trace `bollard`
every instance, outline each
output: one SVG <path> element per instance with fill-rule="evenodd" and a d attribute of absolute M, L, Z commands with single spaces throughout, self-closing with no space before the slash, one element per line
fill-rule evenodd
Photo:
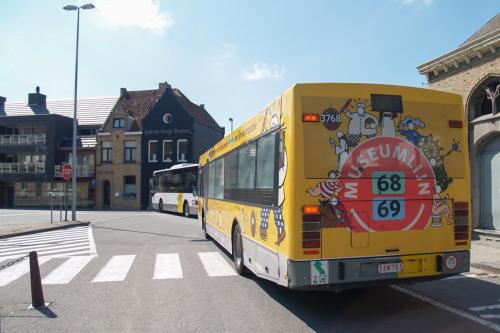
<path fill-rule="evenodd" d="M 36 308 L 41 308 L 46 307 L 44 300 L 44 298 L 41 280 L 40 274 L 40 270 L 38 262 L 37 254 L 36 250 L 29 253 L 30 265 L 31 289 L 32 299 L 32 303 L 31 307 Z"/>

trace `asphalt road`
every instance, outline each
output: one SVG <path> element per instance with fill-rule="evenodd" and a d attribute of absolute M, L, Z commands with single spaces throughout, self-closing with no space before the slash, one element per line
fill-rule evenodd
<path fill-rule="evenodd" d="M 343 332 L 500 332 L 500 278 L 491 275 L 471 274 L 457 278 L 400 287 L 380 287 L 332 293 L 328 292 L 303 292 L 291 291 L 255 277 L 243 277 L 235 275 L 209 277 L 198 253 L 216 252 L 230 265 L 230 256 L 210 241 L 204 240 L 197 220 L 153 212 L 132 213 L 114 212 L 96 212 L 94 217 L 89 211 L 89 218 L 96 221 L 92 228 L 98 256 L 94 258 L 67 284 L 44 285 L 45 301 L 51 303 L 48 310 L 27 310 L 26 306 L 30 304 L 29 277 L 25 275 L 0 289 L 0 332 L 249 332 L 271 331 L 282 332 L 306 332 L 310 331 Z M 92 282 L 113 257 L 136 255 L 123 281 L 107 282 Z M 167 279 L 154 279 L 156 254 L 178 253 L 182 269 L 182 277 Z M 42 278 L 46 277 L 67 259 L 54 257 L 41 266 Z"/>

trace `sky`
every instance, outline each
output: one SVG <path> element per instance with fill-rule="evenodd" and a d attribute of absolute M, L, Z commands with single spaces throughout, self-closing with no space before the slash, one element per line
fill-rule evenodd
<path fill-rule="evenodd" d="M 499 12 L 499 2 L 490 0 L 350 0 L 267 0 L 90 0 L 96 6 L 95 10 L 81 10 L 78 97 L 118 96 L 121 86 L 131 90 L 157 89 L 159 82 L 167 82 L 182 91 L 196 104 L 203 104 L 221 126 L 230 127 L 228 118 L 232 117 L 236 127 L 249 118 L 295 83 L 312 82 L 366 82 L 405 85 L 423 87 L 427 80 L 415 70 L 417 66 L 454 49 Z M 61 9 L 66 4 L 83 5 L 89 1 L 59 0 L 3 0 L 0 15 L 0 96 L 6 97 L 8 102 L 27 101 L 27 95 L 39 86 L 48 99 L 73 99 L 76 32 L 76 12 Z"/>

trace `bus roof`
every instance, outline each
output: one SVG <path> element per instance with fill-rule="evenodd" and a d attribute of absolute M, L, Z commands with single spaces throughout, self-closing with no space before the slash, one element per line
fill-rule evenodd
<path fill-rule="evenodd" d="M 221 140 L 201 155 L 200 160 L 204 164 L 210 160 L 218 158 L 221 155 L 246 142 L 251 140 L 262 131 L 259 130 L 254 126 L 259 120 L 266 119 L 265 115 L 268 110 L 271 114 L 275 109 L 281 109 L 282 99 L 290 94 L 293 96 L 303 94 L 310 91 L 323 92 L 328 92 L 335 88 L 346 90 L 352 90 L 353 92 L 362 91 L 376 91 L 380 90 L 387 91 L 394 94 L 411 93 L 412 95 L 424 93 L 425 99 L 440 99 L 444 97 L 449 101 L 453 101 L 459 104 L 463 103 L 459 94 L 452 93 L 425 88 L 398 85 L 369 83 L 342 83 L 331 82 L 327 83 L 298 83 L 294 84 L 252 117 L 248 119 L 232 132 L 228 134 Z"/>
<path fill-rule="evenodd" d="M 180 163 L 182 164 L 178 164 L 171 166 L 173 167 L 157 170 L 153 172 L 153 175 L 160 172 L 164 172 L 172 170 L 177 170 L 185 168 L 194 167 L 198 167 L 199 165 L 200 164 L 192 163 Z"/>

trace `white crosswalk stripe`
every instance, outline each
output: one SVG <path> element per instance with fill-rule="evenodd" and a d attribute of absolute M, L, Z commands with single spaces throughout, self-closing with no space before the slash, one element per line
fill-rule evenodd
<path fill-rule="evenodd" d="M 7 268 L 1 271 L 0 272 L 0 287 L 6 286 L 8 284 L 16 280 L 24 275 L 29 272 L 30 268 L 29 263 L 29 259 L 27 258 L 21 262 Z M 40 266 L 51 259 L 49 258 L 38 258 L 38 262 Z"/>
<path fill-rule="evenodd" d="M 76 256 L 67 260 L 54 270 L 42 280 L 42 284 L 67 284 L 95 257 L 91 256 Z"/>
<path fill-rule="evenodd" d="M 96 276 L 91 282 L 104 282 L 123 281 L 126 277 L 129 271 L 136 256 L 134 255 L 118 255 L 112 257 L 105 266 Z"/>
<path fill-rule="evenodd" d="M 171 253 L 167 254 L 156 254 L 156 260 L 153 279 L 170 279 L 183 278 L 183 273 L 179 255 L 178 253 Z"/>
<path fill-rule="evenodd" d="M 39 257 L 45 256 L 58 257 L 66 257 L 76 255 L 95 255 L 95 244 L 93 239 L 91 226 L 81 226 L 73 228 L 56 230 L 38 233 L 30 235 L 13 237 L 0 240 L 0 261 L 7 259 L 11 259 L 19 257 L 26 253 L 33 251 L 37 251 Z"/>
<path fill-rule="evenodd" d="M 235 271 L 222 256 L 219 252 L 203 252 L 201 253 L 197 253 L 209 277 L 222 276 L 227 276 L 238 275 Z"/>
<path fill-rule="evenodd" d="M 61 263 L 44 276 L 41 282 L 45 285 L 63 285 L 68 284 L 91 263 L 94 262 L 105 265 L 98 272 L 91 282 L 95 283 L 102 282 L 121 282 L 125 280 L 136 260 L 136 255 L 114 255 L 106 262 L 92 260 L 97 256 L 77 255 L 79 251 L 75 251 L 73 256 L 66 258 L 62 261 L 57 255 L 53 256 L 38 257 L 40 266 L 53 258 Z M 180 258 L 179 253 L 159 253 L 155 255 L 154 270 L 152 278 L 154 280 L 181 279 L 185 278 Z M 224 257 L 220 252 L 201 252 L 197 254 L 200 260 L 193 262 L 199 266 L 199 269 L 204 271 L 208 277 L 216 277 L 233 276 L 237 275 L 233 267 Z M 27 259 L 19 263 L 0 271 L 0 288 L 18 279 L 29 272 L 29 260 Z M 9 262 L 9 260 L 4 260 L 0 259 L 0 265 Z"/>

